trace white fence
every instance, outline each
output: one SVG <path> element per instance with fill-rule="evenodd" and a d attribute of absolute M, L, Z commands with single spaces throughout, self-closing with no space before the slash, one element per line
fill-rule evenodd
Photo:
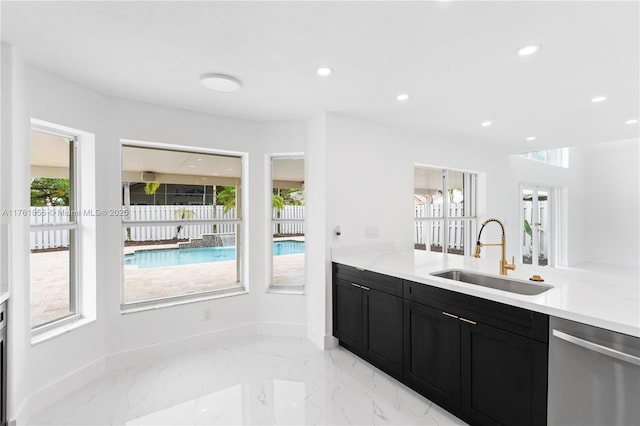
<path fill-rule="evenodd" d="M 53 224 L 62 224 L 69 223 L 69 213 L 70 211 L 68 206 L 63 206 L 59 207 L 30 207 L 30 221 L 31 225 Z M 40 249 L 61 248 L 69 246 L 69 230 L 53 230 L 55 231 L 30 232 L 30 245 L 31 249 Z"/>
<path fill-rule="evenodd" d="M 189 219 L 202 220 L 236 219 L 236 213 L 235 208 L 230 209 L 226 214 L 223 206 L 186 206 L 158 205 L 156 206 L 130 206 L 130 219 L 134 221 L 154 221 L 163 220 L 172 221 L 184 219 L 186 224 L 179 229 L 174 225 L 132 226 L 123 229 L 123 239 L 133 241 L 159 241 L 175 239 L 177 235 L 180 239 L 199 238 L 204 234 L 234 234 L 236 230 L 236 223 L 187 224 Z M 55 230 L 51 231 L 31 232 L 30 249 L 47 249 L 69 247 L 68 230 Z M 68 223 L 69 207 L 31 207 L 31 225 Z M 279 220 L 304 219 L 304 206 L 286 206 L 281 210 L 274 209 L 273 218 Z M 273 232 L 282 235 L 289 235 L 304 234 L 304 222 L 273 223 Z"/>
<path fill-rule="evenodd" d="M 188 219 L 198 220 L 237 219 L 235 207 L 224 213 L 224 206 L 187 206 L 165 205 L 157 205 L 153 206 L 130 206 L 130 221 L 172 221 L 184 219 L 188 223 Z M 124 239 L 131 241 L 158 241 L 176 239 L 200 238 L 204 234 L 218 233 L 223 234 L 235 234 L 236 224 L 228 223 L 211 224 L 186 224 L 178 229 L 177 225 L 163 226 L 159 225 L 147 226 L 132 226 L 124 229 Z"/>
<path fill-rule="evenodd" d="M 443 243 L 444 230 L 442 204 L 433 204 L 429 205 L 422 204 L 415 206 L 415 218 L 428 218 L 433 220 L 415 220 L 415 243 L 441 247 Z M 449 249 L 463 249 L 464 245 L 464 228 L 466 219 L 455 220 L 450 218 L 460 217 L 464 215 L 463 203 L 453 203 L 449 205 L 448 219 Z"/>
<path fill-rule="evenodd" d="M 272 233 L 275 235 L 304 235 L 304 222 L 300 221 L 295 222 L 283 222 L 273 223 L 272 228 Z M 299 220 L 304 219 L 304 206 L 286 206 L 281 210 L 273 209 L 272 218 L 279 221 L 286 220 Z"/>

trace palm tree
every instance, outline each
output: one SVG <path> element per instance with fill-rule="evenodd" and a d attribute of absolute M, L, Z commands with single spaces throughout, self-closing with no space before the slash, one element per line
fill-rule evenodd
<path fill-rule="evenodd" d="M 236 186 L 225 186 L 221 192 L 217 195 L 216 200 L 224 206 L 224 214 L 228 213 L 232 208 L 235 208 L 236 202 Z"/>
<path fill-rule="evenodd" d="M 160 186 L 161 184 L 157 182 L 146 182 L 144 190 L 146 195 L 154 195 Z"/>
<path fill-rule="evenodd" d="M 228 213 L 232 208 L 235 208 L 236 204 L 236 187 L 232 186 L 225 186 L 221 192 L 217 195 L 217 199 L 224 207 L 224 213 Z M 273 194 L 272 199 L 272 207 L 276 208 L 279 211 L 284 208 L 284 199 L 282 196 Z"/>
<path fill-rule="evenodd" d="M 186 208 L 185 206 L 174 211 L 174 216 L 178 219 L 183 220 L 188 219 L 192 219 L 195 215 L 195 211 Z M 176 229 L 176 240 L 178 239 L 179 235 L 179 234 L 183 228 L 183 226 L 182 225 L 178 225 Z"/>

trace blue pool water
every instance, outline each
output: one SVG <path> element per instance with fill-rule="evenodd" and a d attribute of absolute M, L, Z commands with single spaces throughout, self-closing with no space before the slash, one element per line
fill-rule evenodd
<path fill-rule="evenodd" d="M 126 265 L 134 265 L 140 268 L 151 268 L 191 264 L 213 262 L 231 260 L 235 259 L 236 252 L 235 247 L 208 247 L 206 248 L 174 249 L 140 250 L 131 254 L 125 255 L 124 261 Z M 304 241 L 284 240 L 286 241 L 278 241 L 273 243 L 273 254 L 277 256 L 292 254 L 304 253 Z"/>

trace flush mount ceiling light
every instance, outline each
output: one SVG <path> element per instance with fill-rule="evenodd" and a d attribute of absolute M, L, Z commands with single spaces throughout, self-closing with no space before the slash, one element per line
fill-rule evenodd
<path fill-rule="evenodd" d="M 607 98 L 604 96 L 598 96 L 591 99 L 591 102 L 596 103 L 605 101 Z"/>
<path fill-rule="evenodd" d="M 518 55 L 523 56 L 527 56 L 537 52 L 540 48 L 542 46 L 538 45 L 529 45 L 521 48 L 517 51 Z"/>
<path fill-rule="evenodd" d="M 321 67 L 316 70 L 316 71 L 319 76 L 328 76 L 332 74 L 333 73 L 333 69 L 329 67 Z"/>
<path fill-rule="evenodd" d="M 636 119 L 632 119 L 628 120 L 624 123 L 627 124 L 633 124 L 638 123 L 638 120 Z"/>
<path fill-rule="evenodd" d="M 491 121 L 484 121 L 486 122 L 482 122 L 481 125 L 483 127 L 489 127 L 493 124 L 492 123 Z"/>
<path fill-rule="evenodd" d="M 526 141 L 534 141 L 536 138 L 533 136 L 529 136 L 531 137 L 528 137 L 527 136 Z"/>
<path fill-rule="evenodd" d="M 201 77 L 201 82 L 205 88 L 215 91 L 225 93 L 229 93 L 237 91 L 241 86 L 241 81 L 233 77 L 228 75 L 220 74 L 206 74 Z"/>
<path fill-rule="evenodd" d="M 409 98 L 409 94 L 405 93 L 401 93 L 397 95 L 396 100 L 402 102 L 407 101 Z"/>

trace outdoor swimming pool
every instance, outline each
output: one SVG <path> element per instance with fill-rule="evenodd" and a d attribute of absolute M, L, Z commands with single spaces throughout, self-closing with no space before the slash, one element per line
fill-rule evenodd
<path fill-rule="evenodd" d="M 124 260 L 125 265 L 137 266 L 139 268 L 153 268 L 191 264 L 224 261 L 236 259 L 236 253 L 235 245 L 231 247 L 208 247 L 204 248 L 170 249 L 139 250 L 131 254 L 125 255 Z M 273 253 L 275 256 L 304 253 L 304 241 L 285 240 L 273 242 Z"/>

